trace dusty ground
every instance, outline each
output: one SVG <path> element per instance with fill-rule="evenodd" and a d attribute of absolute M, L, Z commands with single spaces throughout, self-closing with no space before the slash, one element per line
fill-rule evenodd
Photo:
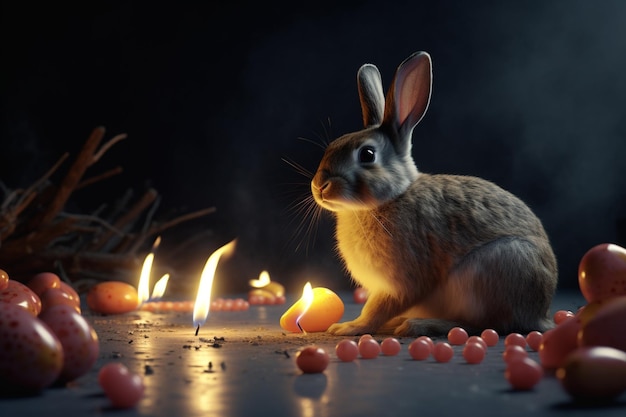
<path fill-rule="evenodd" d="M 527 392 L 513 392 L 504 376 L 503 341 L 489 350 L 484 361 L 476 365 L 465 364 L 458 346 L 451 362 L 443 364 L 433 360 L 413 361 L 406 348 L 412 339 L 401 339 L 402 351 L 396 356 L 342 363 L 334 355 L 334 347 L 341 338 L 322 333 L 297 334 L 284 332 L 277 323 L 289 304 L 281 306 L 252 307 L 246 312 L 213 312 L 196 337 L 190 313 L 170 313 L 156 314 L 142 311 L 118 316 L 101 317 L 86 314 L 100 337 L 100 358 L 91 372 L 64 388 L 49 389 L 35 398 L 0 399 L 0 416 L 40 416 L 44 410 L 47 417 L 113 414 L 117 416 L 153 415 L 158 416 L 250 416 L 255 415 L 294 416 L 344 416 L 460 415 L 465 413 L 496 416 L 547 415 L 590 416 L 595 415 L 614 416 L 626 414 L 626 396 L 609 406 L 588 408 L 573 404 L 555 378 L 548 375 L 532 390 Z M 146 388 L 145 396 L 135 409 L 112 410 L 97 383 L 97 373 L 102 364 L 118 360 L 144 377 Z M 317 344 L 331 353 L 331 362 L 323 374 L 303 375 L 295 365 L 295 354 L 302 346 Z M 578 296 L 562 295 L 555 300 L 554 309 L 577 309 L 581 301 Z M 355 317 L 361 306 L 346 301 L 345 319 Z"/>

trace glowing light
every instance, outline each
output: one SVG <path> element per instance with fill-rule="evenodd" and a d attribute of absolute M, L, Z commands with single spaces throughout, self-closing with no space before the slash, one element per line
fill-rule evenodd
<path fill-rule="evenodd" d="M 255 288 L 262 288 L 268 285 L 271 281 L 268 271 L 263 270 L 260 274 L 258 279 L 255 279 L 249 280 L 249 285 Z"/>
<path fill-rule="evenodd" d="M 170 275 L 169 274 L 165 274 L 158 280 L 153 289 L 152 294 L 150 298 L 151 301 L 155 301 L 160 300 L 163 296 L 166 290 Z"/>
<path fill-rule="evenodd" d="M 138 285 L 138 307 L 148 301 L 150 297 L 150 277 L 153 263 L 154 259 L 154 252 L 159 245 L 162 238 L 157 237 L 154 243 L 151 251 L 144 260 L 142 268 Z"/>
<path fill-rule="evenodd" d="M 199 285 L 193 312 L 193 323 L 196 328 L 196 335 L 199 327 L 205 323 L 209 313 L 210 308 L 212 287 L 215 275 L 216 268 L 221 257 L 230 255 L 235 248 L 236 240 L 233 240 L 215 251 L 208 259 L 202 272 Z"/>

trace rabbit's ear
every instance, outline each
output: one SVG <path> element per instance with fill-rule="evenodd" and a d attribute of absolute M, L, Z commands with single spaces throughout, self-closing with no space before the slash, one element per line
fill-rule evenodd
<path fill-rule="evenodd" d="M 431 58 L 427 52 L 416 52 L 399 65 L 386 99 L 384 123 L 390 126 L 399 133 L 399 138 L 410 138 L 412 130 L 419 122 L 427 110 L 430 100 L 432 85 L 432 71 Z"/>
<path fill-rule="evenodd" d="M 381 78 L 380 74 L 376 66 L 369 64 L 364 64 L 359 70 L 357 74 L 357 82 L 360 101 L 362 110 L 364 126 L 367 127 L 380 125 L 383 119 L 385 101 Z"/>

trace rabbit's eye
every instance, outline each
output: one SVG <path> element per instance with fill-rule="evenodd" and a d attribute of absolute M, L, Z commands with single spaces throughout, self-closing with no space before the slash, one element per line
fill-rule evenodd
<path fill-rule="evenodd" d="M 371 163 L 375 162 L 376 158 L 376 154 L 374 148 L 370 146 L 364 146 L 359 150 L 358 157 L 360 163 Z"/>

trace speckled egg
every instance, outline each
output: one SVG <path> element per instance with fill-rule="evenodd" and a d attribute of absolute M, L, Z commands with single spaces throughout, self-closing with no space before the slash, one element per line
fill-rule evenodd
<path fill-rule="evenodd" d="M 50 272 L 43 272 L 37 274 L 30 279 L 26 284 L 31 290 L 41 297 L 44 291 L 50 288 L 60 288 L 61 279 L 58 275 Z"/>
<path fill-rule="evenodd" d="M 30 312 L 16 304 L 8 303 L 0 303 L 0 386 L 4 393 L 22 393 L 40 390 L 51 385 L 59 376 L 63 366 L 64 357 L 61 342 L 49 327 Z"/>
<path fill-rule="evenodd" d="M 18 305 L 22 308 L 30 312 L 35 317 L 41 312 L 41 302 L 39 297 L 27 286 L 17 281 L 9 279 L 6 288 L 0 291 L 0 302 L 8 303 Z"/>
<path fill-rule="evenodd" d="M 114 281 L 108 281 L 96 284 L 90 289 L 87 295 L 87 306 L 94 312 L 104 314 L 121 314 L 136 310 L 138 306 L 138 296 L 136 288 L 126 282 Z"/>
<path fill-rule="evenodd" d="M 71 381 L 83 375 L 91 369 L 97 359 L 99 352 L 99 343 L 97 333 L 83 316 L 76 312 L 72 306 L 60 304 L 49 307 L 40 314 L 39 318 L 49 326 L 56 335 L 60 341 L 63 349 L 65 359 L 61 373 L 59 377 L 59 382 L 66 382 Z"/>

